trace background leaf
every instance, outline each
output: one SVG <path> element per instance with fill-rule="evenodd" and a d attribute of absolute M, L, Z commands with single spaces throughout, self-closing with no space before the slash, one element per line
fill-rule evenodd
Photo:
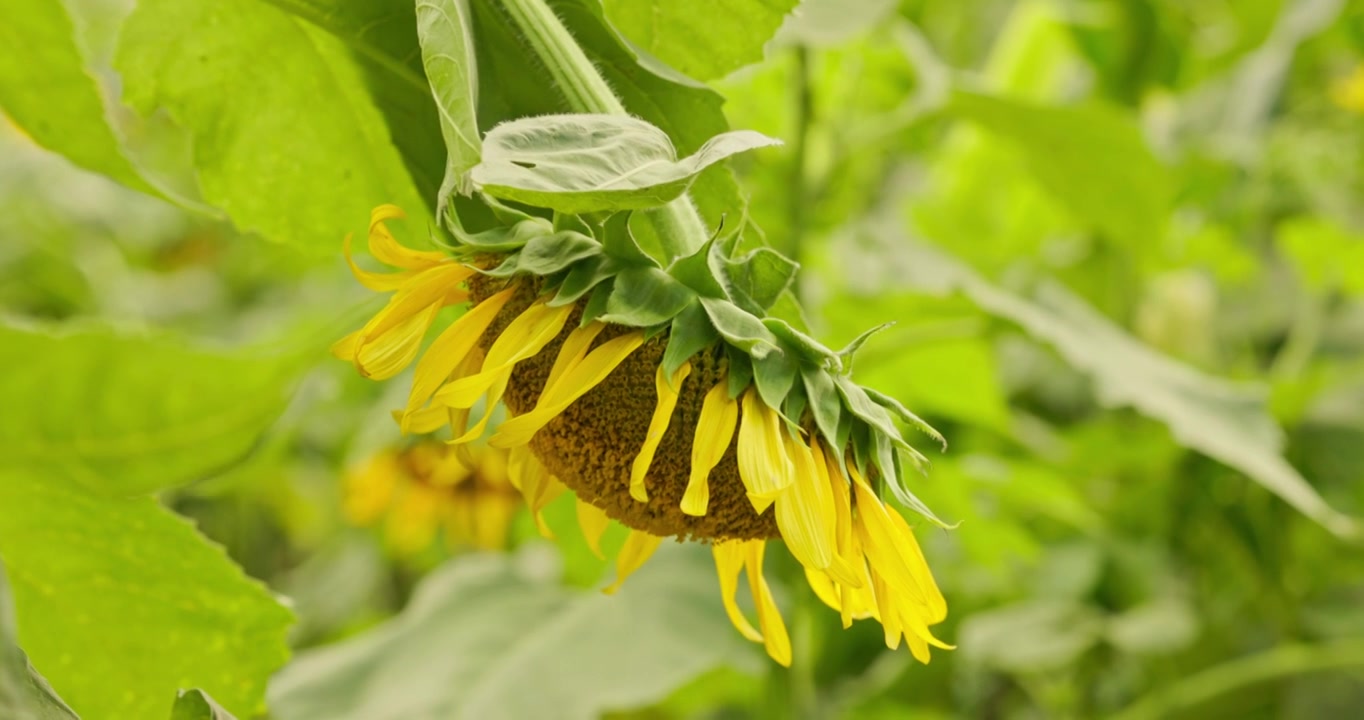
<path fill-rule="evenodd" d="M 1092 377 L 1099 399 L 1109 406 L 1129 406 L 1167 425 L 1179 442 L 1236 468 L 1336 534 L 1347 538 L 1361 532 L 1356 521 L 1331 509 L 1312 486 L 1282 457 L 1283 435 L 1265 409 L 1266 396 L 1261 390 L 1212 378 L 1150 350 L 1054 282 L 1041 285 L 1036 303 L 1000 289 L 941 252 L 918 244 L 914 248 L 914 276 L 922 289 L 956 287 L 987 311 L 1017 323 L 1034 336 L 1051 344 L 1071 365 Z"/>
<path fill-rule="evenodd" d="M 797 4 L 796 0 L 710 0 L 682 3 L 665 0 L 605 0 L 604 7 L 608 20 L 635 45 L 689 76 L 701 80 L 712 80 L 763 58 L 763 45 L 774 35 L 786 16 Z"/>
<path fill-rule="evenodd" d="M 205 1 L 151 0 L 139 4 L 124 26 L 116 64 L 125 82 L 125 99 L 145 114 L 162 106 L 193 137 L 195 165 L 205 200 L 225 210 L 239 228 L 316 253 L 334 253 L 338 239 L 364 225 L 370 208 L 389 201 L 414 212 L 426 206 L 408 174 L 379 109 L 364 88 L 364 78 L 342 41 L 276 8 L 254 0 Z M 281 142 L 289 144 L 289 153 L 278 152 Z M 262 62 L 271 66 L 271 72 L 259 72 Z"/>
<path fill-rule="evenodd" d="M 29 661 L 27 655 L 18 647 L 15 635 L 12 603 L 3 563 L 0 563 L 0 717 L 28 720 L 74 720 L 77 716 L 56 693 Z"/>
<path fill-rule="evenodd" d="M 281 720 L 382 720 L 419 717 L 500 719 L 550 716 L 567 720 L 596 718 L 605 710 L 626 709 L 645 703 L 719 663 L 736 663 L 752 656 L 742 639 L 733 632 L 721 607 L 709 554 L 697 548 L 664 547 L 613 596 L 562 589 L 517 567 L 535 559 L 526 553 L 517 564 L 498 556 L 471 556 L 441 568 L 424 582 L 406 611 L 391 622 L 355 639 L 303 655 L 276 679 L 271 689 L 271 708 Z"/>
<path fill-rule="evenodd" d="M 248 716 L 259 709 L 266 678 L 286 660 L 285 632 L 293 617 L 262 585 L 246 578 L 217 547 L 207 544 L 187 522 L 172 515 L 151 498 L 116 499 L 90 494 L 84 488 L 100 484 L 83 469 L 54 462 L 38 466 L 7 465 L 0 468 L 0 548 L 13 585 L 19 640 L 70 705 L 86 720 L 165 717 L 179 687 L 202 687 L 235 713 Z"/>
<path fill-rule="evenodd" d="M 59 336 L 0 327 L 0 364 L 12 369 L 0 378 L 0 402 L 7 408 L 0 422 L 0 445 L 7 460 L 33 464 L 78 463 L 88 471 L 81 475 L 98 483 L 88 489 L 112 496 L 136 495 L 218 473 L 247 455 L 284 407 L 299 371 L 297 358 L 248 352 L 236 354 L 195 349 L 183 341 L 165 337 L 124 337 L 102 329 Z"/>
<path fill-rule="evenodd" d="M 152 187 L 124 153 L 120 141 L 106 119 L 104 102 L 95 80 L 87 70 L 74 34 L 75 28 L 62 2 L 12 4 L 5 9 L 5 21 L 0 26 L 0 108 L 37 143 L 64 156 L 81 167 L 104 174 L 131 188 L 159 196 L 160 191 Z"/>
<path fill-rule="evenodd" d="M 172 711 L 171 720 L 236 720 L 233 716 L 219 705 L 210 697 L 200 689 L 181 692 L 176 699 Z"/>
<path fill-rule="evenodd" d="M 957 91 L 948 105 L 949 110 L 985 127 L 989 131 L 1012 141 L 1025 157 L 1029 167 L 1041 183 L 1077 217 L 1114 238 L 1133 245 L 1158 242 L 1164 234 L 1171 203 L 1167 173 L 1148 148 L 1137 125 L 1125 115 L 1104 105 L 1044 106 L 976 92 Z"/>

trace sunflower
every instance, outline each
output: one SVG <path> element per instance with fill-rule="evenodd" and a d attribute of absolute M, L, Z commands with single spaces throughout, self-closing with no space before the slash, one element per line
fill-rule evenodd
<path fill-rule="evenodd" d="M 433 440 L 422 440 L 403 448 L 385 448 L 345 475 L 343 511 L 348 522 L 364 528 L 382 523 L 386 542 L 399 555 L 417 554 L 431 546 L 442 528 L 448 546 L 494 550 L 505 549 L 510 525 L 522 503 L 511 481 L 507 452 L 490 448 L 475 447 L 458 454 L 448 444 Z"/>
<path fill-rule="evenodd" d="M 777 255 L 766 250 L 739 258 L 718 234 L 706 247 L 665 267 L 646 253 L 625 212 L 577 216 L 554 212 L 552 221 L 483 197 L 502 225 L 475 235 L 448 217 L 456 242 L 447 252 L 418 252 L 397 244 L 385 223 L 403 215 L 395 206 L 381 206 L 372 213 L 369 234 L 371 253 L 399 270 L 389 274 L 367 273 L 347 258 L 357 278 L 368 287 L 394 293 L 386 306 L 362 328 L 338 342 L 333 351 L 368 378 L 389 378 L 410 365 L 441 307 L 469 302 L 468 310 L 434 338 L 416 363 L 408 402 L 395 415 L 405 431 L 423 433 L 448 425 L 456 449 L 478 441 L 509 453 L 509 472 L 535 512 L 566 488 L 576 494 L 581 529 L 594 551 L 612 518 L 631 530 L 617 558 L 614 590 L 669 537 L 711 544 L 725 608 L 736 629 L 784 666 L 791 663 L 791 643 L 762 567 L 767 542 L 780 539 L 803 567 L 813 592 L 841 615 L 845 627 L 864 617 L 880 621 L 891 649 L 905 641 L 915 658 L 927 663 L 930 647 L 949 648 L 929 630 L 946 616 L 946 606 L 908 522 L 875 490 L 878 485 L 936 521 L 902 484 L 904 464 L 920 465 L 924 458 L 903 440 L 893 418 L 933 431 L 895 400 L 857 385 L 849 377 L 852 355 L 865 336 L 841 352 L 830 351 L 787 322 L 765 315 L 777 294 L 750 280 Z M 737 603 L 740 576 L 745 574 L 758 619 L 755 627 Z"/>

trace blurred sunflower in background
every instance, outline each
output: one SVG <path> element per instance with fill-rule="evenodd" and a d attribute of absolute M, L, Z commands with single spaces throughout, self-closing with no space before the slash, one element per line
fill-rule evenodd
<path fill-rule="evenodd" d="M 448 444 L 433 440 L 421 440 L 402 448 L 384 448 L 346 474 L 344 483 L 343 512 L 348 522 L 359 527 L 381 526 L 386 544 L 397 555 L 413 555 L 430 548 L 442 533 L 450 550 L 467 547 L 482 550 L 506 549 L 509 529 L 522 502 L 508 475 L 507 453 L 493 448 L 478 447 L 458 455 Z"/>

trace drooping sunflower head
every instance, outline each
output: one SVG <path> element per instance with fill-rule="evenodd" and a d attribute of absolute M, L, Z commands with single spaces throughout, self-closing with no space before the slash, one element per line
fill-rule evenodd
<path fill-rule="evenodd" d="M 892 492 L 904 504 L 938 522 L 904 486 L 904 469 L 921 466 L 924 458 L 902 438 L 895 419 L 942 439 L 896 400 L 859 386 L 849 378 L 851 357 L 865 337 L 836 353 L 772 312 L 790 299 L 786 291 L 796 267 L 781 255 L 763 248 L 741 256 L 735 250 L 738 234 L 717 235 L 685 257 L 661 257 L 632 211 L 597 212 L 581 196 L 559 205 L 552 196 L 501 189 L 501 197 L 524 202 L 549 197 L 544 214 L 515 209 L 499 201 L 499 188 L 485 186 L 480 196 L 500 224 L 481 233 L 468 233 L 453 213 L 447 219 L 455 241 L 449 252 L 415 252 L 397 244 L 385 224 L 401 211 L 384 205 L 373 212 L 370 230 L 371 253 L 399 270 L 394 274 L 367 273 L 351 262 L 360 282 L 393 293 L 386 307 L 333 349 L 362 373 L 378 380 L 399 373 L 416 358 L 423 339 L 444 305 L 470 303 L 469 310 L 440 332 L 417 360 L 408 404 L 395 414 L 406 432 L 430 432 L 447 425 L 457 449 L 482 438 L 489 446 L 509 451 L 513 479 L 535 511 L 565 487 L 576 493 L 580 522 L 594 549 L 609 518 L 632 529 L 617 560 L 617 585 L 646 560 L 664 536 L 712 543 L 725 606 L 740 633 L 764 644 L 774 659 L 789 665 L 791 644 L 761 569 L 766 541 L 780 539 L 805 569 L 811 587 L 844 621 L 876 617 L 895 648 L 903 637 L 915 656 L 926 662 L 930 645 L 945 647 L 928 628 L 945 618 L 946 608 L 912 531 L 896 509 L 881 500 L 876 486 Z M 739 575 L 745 572 L 759 617 L 756 629 L 735 603 Z"/>

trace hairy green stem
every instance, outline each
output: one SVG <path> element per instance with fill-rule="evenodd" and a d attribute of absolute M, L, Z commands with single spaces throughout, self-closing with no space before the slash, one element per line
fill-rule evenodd
<path fill-rule="evenodd" d="M 503 7 L 550 73 L 573 111 L 583 113 L 628 115 L 627 110 L 560 20 L 544 0 L 503 0 Z M 676 258 L 692 254 L 706 243 L 708 236 L 703 221 L 688 196 L 684 194 L 662 208 L 644 214 L 645 219 L 653 224 L 666 257 L 660 258 L 665 264 Z"/>

